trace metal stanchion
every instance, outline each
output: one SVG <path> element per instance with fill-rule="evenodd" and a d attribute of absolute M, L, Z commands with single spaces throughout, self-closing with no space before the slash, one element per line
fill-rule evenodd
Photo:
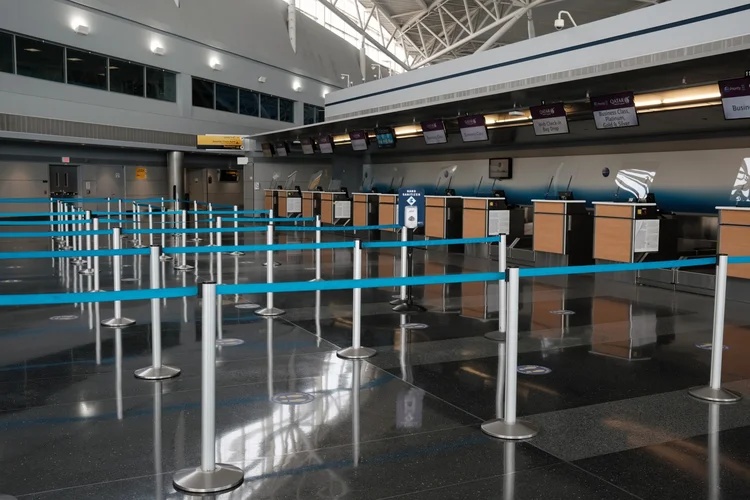
<path fill-rule="evenodd" d="M 194 229 L 198 229 L 199 228 L 199 224 L 198 220 L 199 216 L 198 211 L 198 204 L 197 200 L 194 200 L 193 204 L 194 218 Z M 202 241 L 198 233 L 195 233 L 193 238 L 188 241 L 195 242 Z"/>
<path fill-rule="evenodd" d="M 99 265 L 100 261 L 100 257 L 97 255 L 93 257 L 94 274 L 94 286 L 92 291 L 96 292 L 100 291 L 100 269 Z M 93 250 L 95 251 L 99 250 L 99 236 L 94 234 L 93 239 Z M 99 227 L 99 220 L 95 217 L 93 220 L 92 226 L 94 231 L 98 231 Z"/>
<path fill-rule="evenodd" d="M 504 418 L 499 418 L 487 421 L 481 425 L 482 431 L 493 437 L 510 440 L 518 440 L 531 438 L 538 433 L 538 428 L 529 422 L 516 419 L 517 387 L 518 324 L 519 298 L 519 268 L 509 268 L 506 275 L 509 284 L 508 291 L 508 333 L 505 345 L 505 360 L 506 364 L 505 377 L 505 393 Z"/>
<path fill-rule="evenodd" d="M 162 211 L 161 218 L 161 229 L 162 227 L 161 239 L 162 247 L 167 247 L 169 239 L 164 231 L 166 228 L 166 216 L 163 209 Z M 159 259 L 163 262 L 172 260 L 172 256 L 167 254 L 163 252 Z M 173 218 L 178 223 L 171 226 L 175 228 L 179 227 L 179 215 Z M 162 206 L 164 206 L 164 202 L 162 200 Z"/>
<path fill-rule="evenodd" d="M 95 271 L 92 262 L 92 256 L 86 256 L 86 267 L 79 270 L 79 274 L 86 275 L 93 275 Z M 86 250 L 90 252 L 92 249 L 92 237 L 89 233 L 86 236 Z M 87 222 L 84 229 L 88 232 L 90 232 L 92 227 L 91 222 Z M 86 220 L 91 220 L 91 211 L 87 210 L 84 216 Z"/>
<path fill-rule="evenodd" d="M 133 319 L 122 317 L 122 306 L 121 301 L 114 301 L 114 317 L 100 322 L 104 326 L 118 328 L 134 325 L 136 321 Z M 114 291 L 121 291 L 121 255 L 115 255 L 113 261 L 113 287 Z M 116 226 L 113 231 L 115 250 L 121 250 L 121 228 Z"/>
<path fill-rule="evenodd" d="M 235 230 L 234 235 L 234 245 L 235 247 L 239 246 L 239 232 L 237 231 L 238 227 L 238 223 L 237 219 L 239 216 L 238 211 L 238 207 L 236 204 L 234 207 L 234 219 L 235 217 L 234 226 Z M 232 252 L 231 251 L 231 255 L 238 256 L 244 255 L 244 252 L 236 250 Z"/>
<path fill-rule="evenodd" d="M 273 292 L 267 292 L 267 307 L 256 311 L 256 314 L 263 316 L 276 316 L 284 314 L 285 311 L 274 307 L 274 303 Z M 273 250 L 271 249 L 266 251 L 267 283 L 274 283 L 273 272 Z M 274 236 L 273 223 L 269 223 L 267 231 L 267 245 L 273 245 Z"/>
<path fill-rule="evenodd" d="M 498 330 L 486 333 L 485 338 L 496 341 L 503 342 L 507 336 L 507 281 L 504 279 L 499 281 L 498 286 L 499 305 L 498 314 Z M 498 246 L 498 256 L 499 272 L 505 273 L 507 266 L 507 236 L 501 234 Z"/>
<path fill-rule="evenodd" d="M 341 358 L 348 359 L 362 359 L 374 356 L 376 353 L 375 349 L 361 346 L 361 288 L 353 288 L 353 295 L 352 318 L 352 346 L 341 350 L 337 351 L 337 355 Z M 360 240 L 355 240 L 353 264 L 353 280 L 361 280 L 361 271 L 362 253 Z"/>
<path fill-rule="evenodd" d="M 317 247 L 314 251 L 315 265 L 315 277 L 312 281 L 322 281 L 321 258 L 321 249 Z M 315 234 L 315 243 L 320 245 L 321 241 L 321 229 L 320 231 L 321 223 L 320 217 L 318 214 L 315 218 L 315 225 L 316 229 Z"/>
<path fill-rule="evenodd" d="M 264 267 L 271 265 L 270 263 L 272 262 L 273 267 L 280 267 L 281 264 L 278 262 L 271 260 L 272 261 L 267 261 L 261 264 Z M 273 209 L 269 210 L 269 219 L 273 219 L 274 215 Z M 272 226 L 275 224 L 271 221 L 270 223 L 269 221 L 269 225 Z"/>
<path fill-rule="evenodd" d="M 174 269 L 180 271 L 185 271 L 193 269 L 194 267 L 187 264 L 187 253 L 183 251 L 181 259 L 174 258 L 176 263 L 180 259 L 180 263 L 175 266 Z M 181 236 L 183 248 L 187 246 L 187 238 L 186 234 L 187 228 L 187 210 L 182 210 L 182 232 Z"/>
<path fill-rule="evenodd" d="M 153 226 L 153 207 L 149 204 L 148 208 L 148 212 L 149 230 L 153 231 L 154 227 Z M 154 246 L 154 233 L 150 231 L 149 238 L 150 246 Z"/>
<path fill-rule="evenodd" d="M 161 197 L 161 203 L 160 207 L 161 211 L 161 228 L 162 230 L 166 228 L 166 206 L 165 202 L 164 197 Z M 160 243 L 162 247 L 166 246 L 166 241 L 167 239 L 165 233 L 162 232 L 160 235 Z"/>
<path fill-rule="evenodd" d="M 69 225 L 70 230 L 80 232 L 84 229 L 80 221 L 82 220 L 80 216 L 76 214 L 72 216 L 71 220 L 75 221 L 75 220 L 79 221 L 78 223 Z M 76 251 L 83 251 L 82 240 L 81 234 L 76 236 L 72 236 L 73 250 Z M 74 258 L 71 262 L 72 265 L 77 267 L 82 266 L 85 261 L 81 256 Z"/>
<path fill-rule="evenodd" d="M 714 316 L 710 381 L 709 386 L 694 387 L 688 391 L 691 396 L 706 401 L 722 403 L 731 403 L 741 400 L 741 395 L 721 387 L 721 380 L 726 299 L 726 290 L 728 259 L 727 255 L 719 255 L 716 271 Z"/>
<path fill-rule="evenodd" d="M 403 313 L 416 313 L 425 312 L 426 308 L 418 304 L 414 303 L 414 298 L 411 285 L 407 285 L 405 295 L 402 291 L 402 297 L 406 296 L 404 300 L 400 299 L 401 303 L 397 304 L 393 309 L 394 312 Z M 405 278 L 413 274 L 413 247 L 401 247 L 406 249 L 406 266 L 404 266 L 404 262 L 402 259 L 402 273 Z M 409 241 L 408 234 L 409 229 L 404 226 L 403 231 L 407 238 L 402 238 L 402 240 L 407 242 Z M 404 273 L 404 267 L 406 270 Z"/>
<path fill-rule="evenodd" d="M 178 471 L 173 478 L 174 488 L 185 492 L 202 494 L 215 493 L 232 489 L 240 485 L 244 479 L 244 474 L 241 469 L 231 465 L 217 464 L 215 458 L 216 436 L 215 408 L 216 402 L 216 313 L 216 282 L 202 283 L 202 369 L 201 412 L 202 426 L 201 439 L 202 447 L 200 467 Z"/>
<path fill-rule="evenodd" d="M 162 364 L 161 318 L 159 300 L 158 298 L 151 299 L 152 359 L 152 365 L 148 367 L 136 370 L 134 374 L 136 378 L 148 380 L 161 380 L 175 377 L 180 374 L 180 369 Z M 160 288 L 160 262 L 159 258 L 161 250 L 159 246 L 153 245 L 150 248 L 150 289 L 154 290 Z"/>
<path fill-rule="evenodd" d="M 133 204 L 134 206 L 135 218 L 135 222 L 134 226 L 139 232 L 142 228 L 140 205 L 134 202 Z M 141 234 L 135 234 L 134 237 L 134 243 L 133 248 L 146 248 L 146 245 L 142 242 L 141 238 Z"/>
<path fill-rule="evenodd" d="M 400 263 L 401 271 L 401 277 L 404 278 L 408 276 L 408 256 L 407 247 L 403 246 L 401 248 L 401 259 Z M 407 285 L 400 286 L 399 298 L 390 301 L 390 305 L 399 305 L 407 302 Z M 408 242 L 408 230 L 405 226 L 401 228 L 401 242 Z"/>

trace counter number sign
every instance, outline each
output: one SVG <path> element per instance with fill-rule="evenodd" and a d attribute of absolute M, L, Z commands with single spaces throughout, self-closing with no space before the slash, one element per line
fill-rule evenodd
<path fill-rule="evenodd" d="M 410 229 L 414 229 L 424 226 L 425 202 L 425 195 L 423 189 L 405 188 L 400 188 L 398 194 L 398 205 L 399 209 L 398 216 L 398 225 L 405 226 Z"/>

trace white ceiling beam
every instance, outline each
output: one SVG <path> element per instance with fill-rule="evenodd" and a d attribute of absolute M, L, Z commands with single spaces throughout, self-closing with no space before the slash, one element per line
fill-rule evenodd
<path fill-rule="evenodd" d="M 471 35 L 473 33 L 465 26 L 464 26 L 462 22 L 457 18 L 447 9 L 443 9 L 447 15 L 453 19 L 456 25 L 457 26 L 463 29 L 467 34 Z M 461 19 L 464 20 L 464 18 Z"/>
<path fill-rule="evenodd" d="M 467 21 L 469 26 L 469 30 L 473 33 L 474 32 L 474 28 L 472 23 L 471 16 L 469 11 L 468 0 L 463 0 L 465 12 L 466 12 Z"/>
<path fill-rule="evenodd" d="M 478 0 L 475 0 L 475 3 L 488 14 L 488 16 L 494 20 L 498 20 L 498 16 L 495 16 L 483 3 Z"/>
<path fill-rule="evenodd" d="M 546 1 L 547 0 L 536 0 L 517 10 L 512 14 L 512 18 L 506 22 L 503 26 L 478 48 L 475 53 L 483 52 L 494 45 L 515 23 L 535 6 Z"/>

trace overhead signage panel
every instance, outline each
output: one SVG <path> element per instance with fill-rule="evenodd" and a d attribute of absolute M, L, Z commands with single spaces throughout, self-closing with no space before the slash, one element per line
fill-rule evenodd
<path fill-rule="evenodd" d="M 197 149 L 202 150 L 213 150 L 217 151 L 232 150 L 240 151 L 244 149 L 245 140 L 249 136 L 213 135 L 197 135 Z"/>
<path fill-rule="evenodd" d="M 318 142 L 319 149 L 321 153 L 328 154 L 333 154 L 333 140 L 332 136 L 328 135 L 324 135 L 319 137 Z"/>
<path fill-rule="evenodd" d="M 632 92 L 624 92 L 610 95 L 591 98 L 592 109 L 597 129 L 608 129 L 638 126 L 639 123 L 634 100 L 634 96 Z"/>
<path fill-rule="evenodd" d="M 722 99 L 722 104 L 725 117 L 728 120 L 741 119 L 750 118 L 750 78 L 741 78 L 739 79 L 729 80 L 719 82 L 719 87 Z"/>
<path fill-rule="evenodd" d="M 263 155 L 266 157 L 273 157 L 274 153 L 274 146 L 270 143 L 265 142 L 261 144 Z"/>
<path fill-rule="evenodd" d="M 377 127 L 375 131 L 377 142 L 379 148 L 396 148 L 396 139 L 394 130 L 390 127 Z"/>
<path fill-rule="evenodd" d="M 368 149 L 369 143 L 367 132 L 363 130 L 359 131 L 350 132 L 349 136 L 351 141 L 352 149 L 355 151 L 365 151 Z"/>
<path fill-rule="evenodd" d="M 555 104 L 536 106 L 530 108 L 534 130 L 537 136 L 564 134 L 569 133 L 569 130 L 566 113 L 563 103 L 555 103 Z"/>
<path fill-rule="evenodd" d="M 431 120 L 422 122 L 421 126 L 425 143 L 429 145 L 436 144 L 443 144 L 448 142 L 445 126 L 443 120 Z"/>
<path fill-rule="evenodd" d="M 284 157 L 288 156 L 289 152 L 289 148 L 287 143 L 283 141 L 282 142 L 278 142 L 275 146 L 277 154 L 280 157 Z"/>
<path fill-rule="evenodd" d="M 478 115 L 474 116 L 458 117 L 458 122 L 462 138 L 464 142 L 484 141 L 488 140 L 488 135 L 485 118 L 483 115 Z"/>
<path fill-rule="evenodd" d="M 314 154 L 314 140 L 311 138 L 301 138 L 300 141 L 303 153 L 307 155 L 311 155 Z"/>

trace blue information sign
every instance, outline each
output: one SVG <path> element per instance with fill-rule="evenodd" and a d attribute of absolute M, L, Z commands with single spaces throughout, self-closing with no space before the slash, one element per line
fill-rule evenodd
<path fill-rule="evenodd" d="M 425 208 L 425 194 L 423 189 L 417 188 L 400 188 L 398 194 L 398 203 L 399 207 L 398 224 L 413 229 L 424 226 Z"/>

